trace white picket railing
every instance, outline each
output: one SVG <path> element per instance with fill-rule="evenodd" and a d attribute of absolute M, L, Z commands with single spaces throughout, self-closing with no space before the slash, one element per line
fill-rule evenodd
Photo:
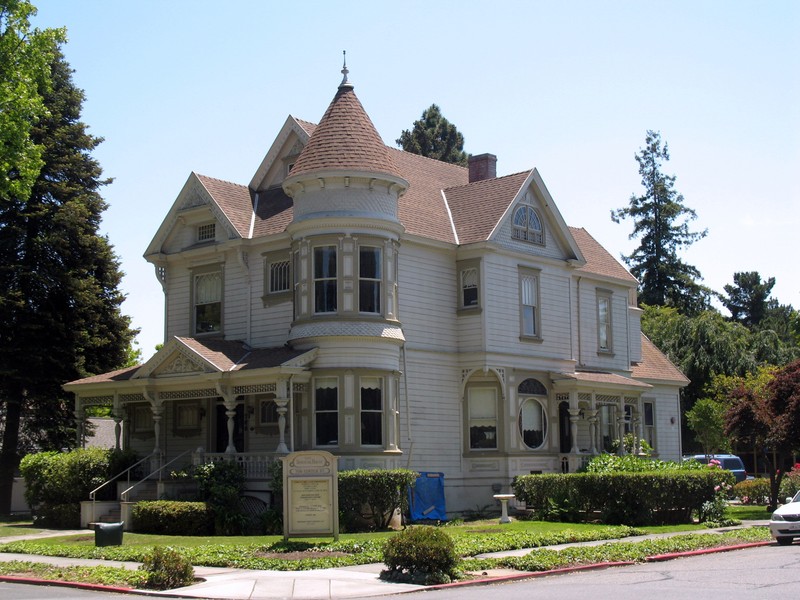
<path fill-rule="evenodd" d="M 270 465 L 280 459 L 278 454 L 258 452 L 229 454 L 231 453 L 196 453 L 196 461 L 200 463 L 205 462 L 220 462 L 233 460 L 240 464 L 245 473 L 246 480 L 270 480 L 271 476 Z"/>

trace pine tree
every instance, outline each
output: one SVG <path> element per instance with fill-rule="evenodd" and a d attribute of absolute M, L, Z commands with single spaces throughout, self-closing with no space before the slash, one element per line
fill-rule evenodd
<path fill-rule="evenodd" d="M 699 271 L 679 258 L 678 251 L 705 237 L 707 230 L 700 232 L 690 232 L 687 221 L 697 218 L 695 211 L 685 206 L 683 196 L 674 189 L 675 176 L 665 175 L 662 171 L 662 162 L 670 160 L 667 143 L 662 146 L 660 133 L 647 130 L 645 147 L 635 156 L 645 191 L 641 196 L 632 195 L 628 206 L 611 212 L 611 219 L 617 223 L 630 216 L 634 222 L 634 229 L 629 239 L 641 238 L 640 245 L 630 255 L 623 258 L 640 282 L 639 300 L 643 304 L 662 306 L 673 306 L 688 314 L 696 314 L 709 306 L 709 291 L 697 282 L 701 277 Z"/>
<path fill-rule="evenodd" d="M 421 119 L 414 122 L 412 130 L 404 130 L 396 142 L 405 151 L 442 161 L 466 166 L 469 158 L 468 154 L 463 151 L 464 141 L 463 135 L 459 132 L 456 127 L 443 117 L 440 109 L 436 104 L 432 105 L 422 113 Z"/>
<path fill-rule="evenodd" d="M 98 233 L 102 212 L 108 207 L 98 191 L 110 181 L 102 178 L 102 169 L 91 153 L 103 139 L 90 135 L 80 117 L 84 93 L 73 85 L 71 70 L 59 50 L 51 64 L 52 89 L 41 91 L 49 115 L 37 121 L 31 132 L 31 141 L 43 149 L 43 166 L 28 199 L 16 197 L 0 198 L 0 402 L 4 424 L 0 462 L 0 515 L 9 512 L 11 479 L 23 453 L 35 449 L 57 449 L 75 445 L 74 420 L 71 397 L 60 387 L 67 381 L 110 370 L 124 364 L 135 332 L 130 327 L 130 320 L 119 311 L 124 297 L 118 289 L 122 274 L 109 240 Z"/>

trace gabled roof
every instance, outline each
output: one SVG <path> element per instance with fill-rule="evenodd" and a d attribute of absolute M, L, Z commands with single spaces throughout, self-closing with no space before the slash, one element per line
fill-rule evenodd
<path fill-rule="evenodd" d="M 514 174 L 487 180 L 482 180 L 458 187 L 449 188 L 444 191 L 451 213 L 460 244 L 468 244 L 487 240 L 498 222 L 517 196 L 531 172 L 526 171 Z"/>
<path fill-rule="evenodd" d="M 633 376 L 640 380 L 655 381 L 661 381 L 673 383 L 677 382 L 681 385 L 687 385 L 690 381 L 669 359 L 666 355 L 661 352 L 650 339 L 642 333 L 642 361 L 633 364 Z"/>
<path fill-rule="evenodd" d="M 403 179 L 389 152 L 356 95 L 351 85 L 342 84 L 288 175 L 290 179 L 303 175 L 337 171 L 366 172 L 383 174 Z"/>
<path fill-rule="evenodd" d="M 631 283 L 638 284 L 636 278 L 600 244 L 583 228 L 568 227 L 585 258 L 586 264 L 578 268 L 576 272 L 623 280 Z"/>
<path fill-rule="evenodd" d="M 252 204 L 251 193 L 248 187 L 203 175 L 196 174 L 197 178 L 227 217 L 241 238 L 249 238 L 249 230 L 252 217 Z"/>
<path fill-rule="evenodd" d="M 195 367 L 194 372 L 219 373 L 244 371 L 282 367 L 302 367 L 311 362 L 316 355 L 316 349 L 308 350 L 295 350 L 285 346 L 270 348 L 252 348 L 240 341 L 217 339 L 200 340 L 195 338 L 176 336 L 164 345 L 156 354 L 143 364 L 69 382 L 63 387 L 75 391 L 76 387 L 94 384 L 108 384 L 136 380 L 146 380 L 159 375 L 164 369 L 168 372 L 177 359 L 181 357 L 188 359 Z"/>

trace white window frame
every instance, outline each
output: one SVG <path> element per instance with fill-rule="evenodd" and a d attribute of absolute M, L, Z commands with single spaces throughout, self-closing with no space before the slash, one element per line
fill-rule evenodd
<path fill-rule="evenodd" d="M 340 388 L 338 378 L 334 376 L 315 378 L 313 390 L 313 410 L 314 416 L 312 433 L 315 447 L 336 447 L 340 444 L 339 427 Z M 332 440 L 324 443 L 320 443 L 318 437 L 319 433 L 318 428 L 318 423 L 320 415 L 329 415 L 335 413 L 336 429 L 336 440 Z M 317 391 L 320 389 L 332 389 L 336 390 L 336 405 L 335 409 L 326 408 L 319 409 L 317 403 Z"/>
<path fill-rule="evenodd" d="M 457 306 L 459 312 L 476 312 L 481 310 L 481 264 L 479 259 L 472 259 L 457 262 L 457 276 L 458 274 L 457 287 L 458 293 Z M 469 300 L 466 298 L 470 296 Z"/>
<path fill-rule="evenodd" d="M 495 451 L 499 449 L 498 395 L 496 387 L 470 387 L 467 391 L 467 447 L 471 452 Z M 472 428 L 489 428 L 482 432 L 484 440 L 477 440 L 477 432 L 474 436 Z M 491 405 L 489 411 L 483 410 Z M 478 445 L 482 441 L 486 445 Z M 484 403 L 488 406 L 480 406 Z M 483 394 L 487 395 L 482 398 Z"/>
<path fill-rule="evenodd" d="M 382 447 L 384 443 L 384 435 L 383 426 L 384 422 L 383 413 L 383 409 L 385 400 L 383 392 L 383 381 L 381 377 L 360 377 L 360 387 L 359 402 L 360 416 L 359 420 L 360 426 L 360 445 L 368 447 Z M 366 426 L 365 421 L 365 417 L 370 416 L 374 419 L 375 414 L 378 418 L 378 432 L 380 439 L 378 443 L 370 444 L 364 442 L 363 435 Z M 379 408 L 364 408 L 364 390 L 375 390 L 376 388 L 379 393 Z"/>
<path fill-rule="evenodd" d="M 223 333 L 224 327 L 224 271 L 220 265 L 213 266 L 191 271 L 191 279 L 192 285 L 191 290 L 192 330 L 194 335 L 199 336 L 217 336 Z M 215 304 L 219 304 L 219 322 L 216 328 L 201 330 L 199 329 L 198 314 L 198 309 L 203 306 L 210 306 Z M 198 286 L 203 279 L 217 276 L 219 280 L 217 293 L 218 299 L 213 299 L 213 296 L 207 297 L 203 297 L 198 290 Z"/>
<path fill-rule="evenodd" d="M 549 427 L 547 416 L 546 399 L 538 396 L 520 396 L 520 405 L 518 419 L 518 433 L 522 442 L 523 447 L 529 450 L 542 450 L 546 445 L 548 439 Z M 525 441 L 524 430 L 523 428 L 525 424 L 523 420 L 525 413 L 525 407 L 527 403 L 532 403 L 536 405 L 540 411 L 542 438 L 541 443 L 537 446 L 531 446 Z"/>
<path fill-rule="evenodd" d="M 643 440 L 647 442 L 654 451 L 656 448 L 656 410 L 656 403 L 651 400 L 644 400 L 642 404 L 643 410 L 642 418 L 643 432 Z M 649 408 L 649 416 L 648 413 L 648 406 Z"/>
<path fill-rule="evenodd" d="M 374 245 L 364 244 L 358 246 L 359 280 L 359 296 L 358 300 L 360 313 L 369 314 L 382 314 L 383 306 L 383 250 L 380 246 Z M 364 274 L 364 262 L 362 259 L 362 251 L 367 251 L 374 252 L 377 256 L 377 260 L 375 264 L 376 273 Z M 364 303 L 368 295 L 364 293 L 367 289 L 371 290 L 373 298 L 377 294 L 377 306 L 372 310 L 365 310 Z"/>
<path fill-rule="evenodd" d="M 598 289 L 596 293 L 597 336 L 598 353 L 609 354 L 613 354 L 613 295 L 611 291 Z"/>
<path fill-rule="evenodd" d="M 541 321 L 540 294 L 541 280 L 540 271 L 521 267 L 519 273 L 520 339 L 525 340 L 533 340 L 538 341 L 542 339 L 542 325 Z"/>
<path fill-rule="evenodd" d="M 338 247 L 334 244 L 323 244 L 314 247 L 312 251 L 312 274 L 313 278 L 312 295 L 312 305 L 314 314 L 333 314 L 337 313 L 339 304 L 338 297 L 338 276 L 339 268 L 338 264 L 339 256 Z M 318 310 L 317 299 L 317 291 L 318 287 L 327 288 L 332 281 L 334 285 L 333 306 L 327 303 L 321 307 L 324 310 Z M 332 252 L 334 257 L 333 268 L 333 273 L 325 272 L 324 266 L 321 266 L 321 270 L 318 270 L 318 251 L 322 252 L 321 258 L 327 256 L 326 251 Z M 326 292 L 325 297 L 329 298 Z"/>
<path fill-rule="evenodd" d="M 520 204 L 515 209 L 512 216 L 512 239 L 518 240 L 542 246 L 545 246 L 545 232 L 543 220 L 536 209 L 526 204 Z"/>

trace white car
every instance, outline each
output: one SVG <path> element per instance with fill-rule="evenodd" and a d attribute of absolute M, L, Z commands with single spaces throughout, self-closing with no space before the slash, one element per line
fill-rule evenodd
<path fill-rule="evenodd" d="M 800 491 L 792 498 L 786 498 L 786 503 L 776 509 L 771 518 L 769 526 L 771 534 L 778 544 L 783 545 L 790 545 L 795 537 L 800 537 Z"/>

